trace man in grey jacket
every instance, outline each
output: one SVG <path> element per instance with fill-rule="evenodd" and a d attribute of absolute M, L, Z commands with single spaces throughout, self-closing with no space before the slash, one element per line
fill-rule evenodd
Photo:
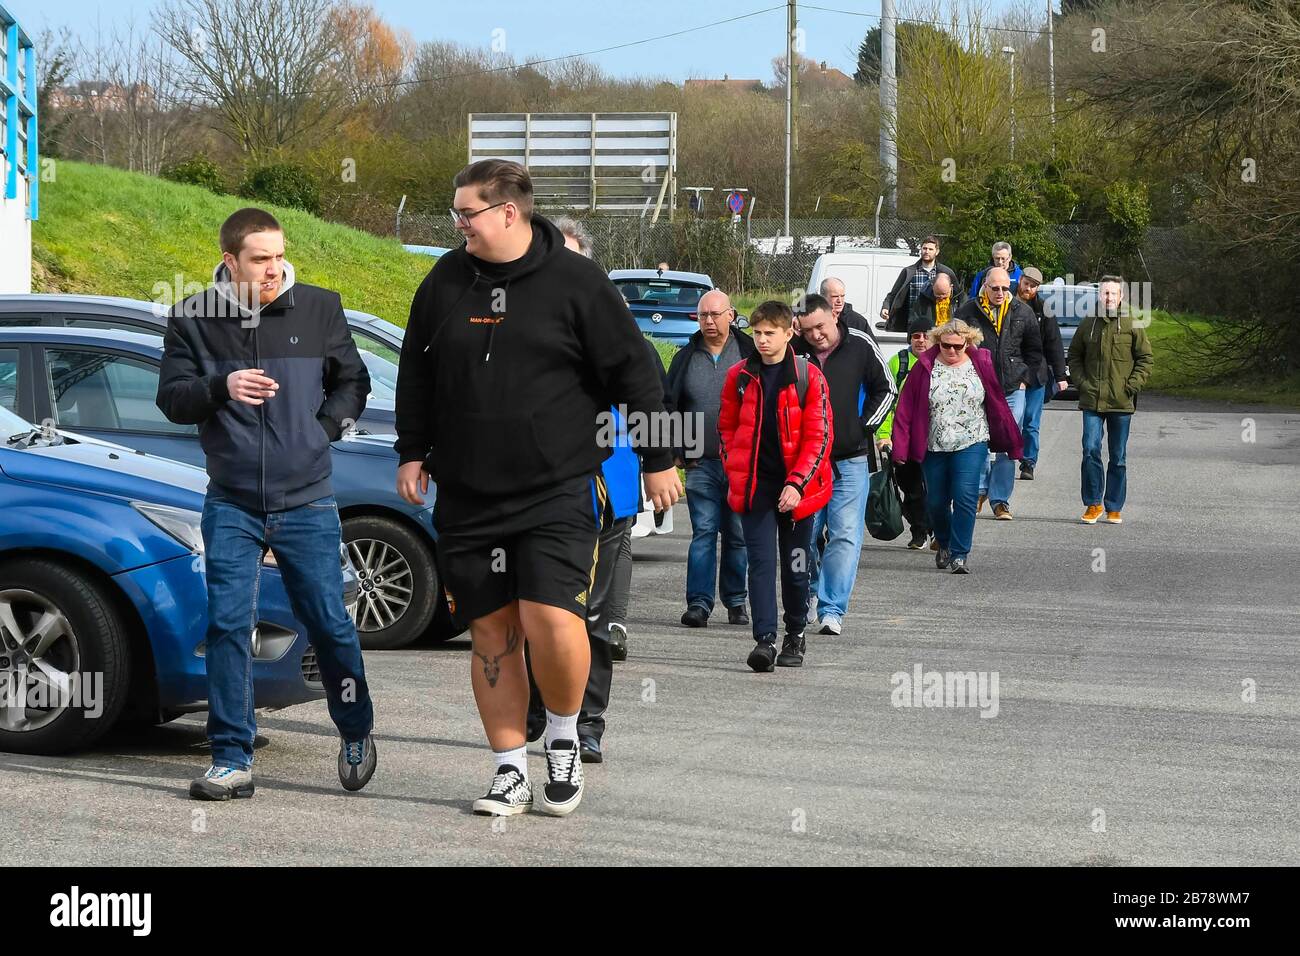
<path fill-rule="evenodd" d="M 721 406 L 721 392 L 729 369 L 755 352 L 751 337 L 731 327 L 736 314 L 726 293 L 714 289 L 700 298 L 697 308 L 699 331 L 691 336 L 690 342 L 676 353 L 668 370 L 666 400 L 671 410 L 680 415 L 696 415 L 702 420 L 703 447 L 691 454 L 679 449 L 678 464 L 686 469 L 687 502 L 692 525 L 692 539 L 688 553 L 686 589 L 687 607 L 680 620 L 686 627 L 705 627 L 714 608 L 715 580 L 730 624 L 743 625 L 750 623 L 746 611 L 747 554 L 739 516 L 727 504 L 728 483 L 719 454 L 718 417 Z M 720 568 L 718 557 L 719 535 L 722 549 Z"/>

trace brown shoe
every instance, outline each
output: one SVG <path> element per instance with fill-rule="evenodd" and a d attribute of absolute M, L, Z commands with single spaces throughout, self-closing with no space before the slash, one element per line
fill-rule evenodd
<path fill-rule="evenodd" d="M 1087 524 L 1095 524 L 1103 513 L 1103 507 L 1100 505 L 1088 505 L 1080 521 Z"/>
<path fill-rule="evenodd" d="M 1106 522 L 1113 524 L 1118 524 L 1122 523 L 1121 511 L 1108 511 L 1106 514 Z"/>
<path fill-rule="evenodd" d="M 977 509 L 977 514 L 981 513 L 983 508 L 986 503 L 988 499 L 986 495 L 980 495 L 978 500 Z"/>
<path fill-rule="evenodd" d="M 998 520 L 1013 520 L 1013 515 L 1007 504 L 1003 503 L 994 505 L 993 512 L 994 517 Z"/>

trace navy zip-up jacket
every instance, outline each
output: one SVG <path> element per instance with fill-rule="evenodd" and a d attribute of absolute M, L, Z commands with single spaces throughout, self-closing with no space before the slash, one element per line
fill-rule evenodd
<path fill-rule="evenodd" d="M 172 423 L 197 424 L 211 485 L 220 494 L 253 511 L 268 512 L 289 509 L 332 494 L 330 442 L 341 436 L 344 422 L 359 420 L 370 390 L 370 378 L 355 346 L 337 292 L 295 282 L 292 267 L 286 262 L 283 290 L 274 302 L 262 308 L 256 320 L 232 299 L 224 266 L 217 267 L 213 286 L 175 306 L 169 318 L 156 404 Z M 258 407 L 230 399 L 226 377 L 233 371 L 258 368 L 280 385 L 275 395 Z"/>

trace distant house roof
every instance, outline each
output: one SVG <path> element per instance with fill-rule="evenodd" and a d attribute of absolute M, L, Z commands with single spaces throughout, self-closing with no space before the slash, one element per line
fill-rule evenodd
<path fill-rule="evenodd" d="M 723 79 L 686 79 L 684 85 L 684 90 L 699 89 L 725 89 L 740 92 L 746 92 L 754 90 L 762 86 L 762 81 L 755 79 L 732 79 L 725 73 Z"/>
<path fill-rule="evenodd" d="M 837 68 L 828 68 L 826 61 L 821 61 L 816 68 L 815 72 L 825 86 L 832 89 L 850 89 L 854 84 L 854 79 Z"/>

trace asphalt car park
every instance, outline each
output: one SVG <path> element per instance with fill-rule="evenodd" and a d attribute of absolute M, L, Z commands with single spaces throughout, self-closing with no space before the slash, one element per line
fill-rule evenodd
<path fill-rule="evenodd" d="M 1048 406 L 1037 480 L 1016 485 L 1014 522 L 978 521 L 969 577 L 937 573 L 927 553 L 869 540 L 842 637 L 810 636 L 806 667 L 757 676 L 745 667 L 749 633 L 714 621 L 703 631 L 679 628 L 689 524 L 685 506 L 677 505 L 678 533 L 636 541 L 628 661 L 616 665 L 604 765 L 590 767 L 584 806 L 563 821 L 532 814 L 496 822 L 468 811 L 491 769 L 470 689 L 467 641 L 365 655 L 377 716 L 379 773 L 362 794 L 344 794 L 334 777 L 335 733 L 322 701 L 260 713 L 256 798 L 200 808 L 186 798 L 186 783 L 208 761 L 200 714 L 157 727 L 117 730 L 85 752 L 58 758 L 0 754 L 5 860 L 15 865 L 504 863 L 1236 865 L 1293 864 L 1300 855 L 1300 812 L 1293 790 L 1300 773 L 1300 654 L 1294 596 L 1283 583 L 1300 520 L 1292 504 L 1300 465 L 1300 415 L 1175 401 L 1145 396 L 1129 444 L 1130 497 L 1123 526 L 1079 525 L 1079 414 L 1061 402 Z M 922 670 L 999 674 L 998 714 L 984 718 L 979 707 L 897 707 L 896 677 Z M 530 772 L 545 772 L 535 744 Z"/>

